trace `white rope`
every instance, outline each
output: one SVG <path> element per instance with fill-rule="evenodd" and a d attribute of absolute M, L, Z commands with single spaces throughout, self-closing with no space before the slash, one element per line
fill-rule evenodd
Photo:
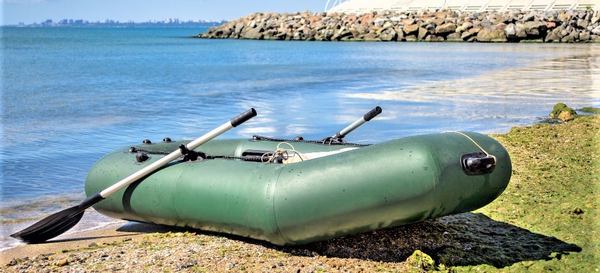
<path fill-rule="evenodd" d="M 273 163 L 280 156 L 283 160 L 283 164 L 291 164 L 314 159 L 333 155 L 357 149 L 360 149 L 357 147 L 352 147 L 344 148 L 337 150 L 322 152 L 314 152 L 302 153 L 296 150 L 294 146 L 288 142 L 280 142 L 276 147 L 275 152 L 270 152 L 264 153 L 261 157 L 261 162 L 266 163 Z M 281 146 L 288 145 L 290 149 L 285 149 Z"/>
<path fill-rule="evenodd" d="M 276 147 L 275 151 L 271 153 L 264 153 L 261 157 L 261 162 L 267 163 L 271 163 L 279 156 L 283 157 L 283 162 L 284 164 L 291 163 L 295 163 L 296 161 L 292 162 L 288 162 L 290 159 L 289 152 L 293 153 L 292 158 L 296 156 L 301 160 L 299 161 L 304 161 L 304 159 L 301 153 L 295 149 L 293 145 L 288 142 L 280 142 Z M 285 149 L 281 147 L 283 145 L 288 145 L 290 149 Z M 265 156 L 267 156 L 267 160 L 265 162 Z M 270 156 L 268 155 L 271 154 Z"/>
<path fill-rule="evenodd" d="M 490 156 L 494 158 L 495 161 L 496 159 L 496 157 L 487 152 L 482 146 L 469 136 L 461 132 L 457 131 L 448 131 L 444 133 L 455 133 L 463 136 L 469 140 L 475 145 L 484 153 L 488 156 Z"/>
<path fill-rule="evenodd" d="M 288 151 L 280 148 L 280 145 L 284 144 L 289 146 L 291 148 L 289 151 L 294 153 L 295 154 L 291 157 L 295 157 L 296 155 L 301 159 L 299 160 L 304 161 L 304 159 L 301 153 L 295 149 L 293 145 L 291 143 L 287 142 L 282 142 L 277 145 L 277 150 L 283 150 L 287 153 Z M 290 158 L 288 157 L 286 160 L 287 160 Z"/>

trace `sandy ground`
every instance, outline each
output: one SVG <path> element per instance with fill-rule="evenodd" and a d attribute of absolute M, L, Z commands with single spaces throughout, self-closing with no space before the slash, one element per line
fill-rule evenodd
<path fill-rule="evenodd" d="M 127 224 L 117 224 L 104 227 L 99 229 L 84 231 L 71 234 L 69 239 L 55 240 L 51 240 L 45 243 L 39 244 L 24 244 L 0 252 L 0 264 L 4 265 L 16 258 L 34 257 L 43 254 L 60 252 L 64 250 L 75 250 L 88 247 L 93 243 L 98 244 L 109 244 L 117 241 L 130 240 L 138 240 L 143 235 L 150 233 L 168 231 L 167 227 L 137 223 L 129 223 Z"/>

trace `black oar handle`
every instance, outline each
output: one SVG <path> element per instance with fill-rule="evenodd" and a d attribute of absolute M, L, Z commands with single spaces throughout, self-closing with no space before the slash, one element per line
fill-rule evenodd
<path fill-rule="evenodd" d="M 99 202 L 103 200 L 105 198 L 98 193 L 95 194 L 90 196 L 80 203 L 79 206 L 82 209 L 86 209 Z"/>
<path fill-rule="evenodd" d="M 230 121 L 232 126 L 235 127 L 245 122 L 253 117 L 255 117 L 257 114 L 256 110 L 253 108 L 252 108 L 247 111 L 241 114 L 234 118 Z"/>
<path fill-rule="evenodd" d="M 358 119 L 354 122 L 334 135 L 330 137 L 324 139 L 323 142 L 333 143 L 336 142 L 342 142 L 342 139 L 348 134 L 365 123 L 369 121 L 381 113 L 382 113 L 382 108 L 378 106 L 377 106 L 371 110 L 367 113 L 361 118 Z"/>
<path fill-rule="evenodd" d="M 382 113 L 382 108 L 379 106 L 377 106 L 371 110 L 363 116 L 363 117 L 365 121 L 369 121 L 378 115 Z"/>

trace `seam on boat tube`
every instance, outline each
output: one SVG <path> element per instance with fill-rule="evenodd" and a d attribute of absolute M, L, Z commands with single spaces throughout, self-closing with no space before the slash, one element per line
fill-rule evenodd
<path fill-rule="evenodd" d="M 280 178 L 281 174 L 284 170 L 283 166 L 279 171 L 278 175 L 273 184 L 271 192 L 272 206 L 273 219 L 276 231 L 277 236 L 281 238 L 284 244 L 288 243 L 288 239 L 284 236 L 280 229 L 277 214 L 275 202 L 277 186 L 278 181 Z"/>

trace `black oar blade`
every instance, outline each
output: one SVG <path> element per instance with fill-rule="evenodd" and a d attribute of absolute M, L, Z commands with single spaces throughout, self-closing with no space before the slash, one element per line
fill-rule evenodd
<path fill-rule="evenodd" d="M 63 233 L 77 224 L 82 217 L 85 209 L 78 205 L 53 214 L 41 220 L 25 229 L 10 235 L 10 236 L 21 240 L 28 243 L 40 243 L 57 236 Z"/>
<path fill-rule="evenodd" d="M 10 235 L 11 237 L 16 238 L 28 243 L 40 243 L 57 236 L 63 233 L 71 228 L 79 222 L 83 215 L 84 211 L 88 208 L 104 199 L 99 193 L 97 193 L 87 198 L 78 205 L 69 208 L 53 214 L 41 220 L 25 229 Z"/>

